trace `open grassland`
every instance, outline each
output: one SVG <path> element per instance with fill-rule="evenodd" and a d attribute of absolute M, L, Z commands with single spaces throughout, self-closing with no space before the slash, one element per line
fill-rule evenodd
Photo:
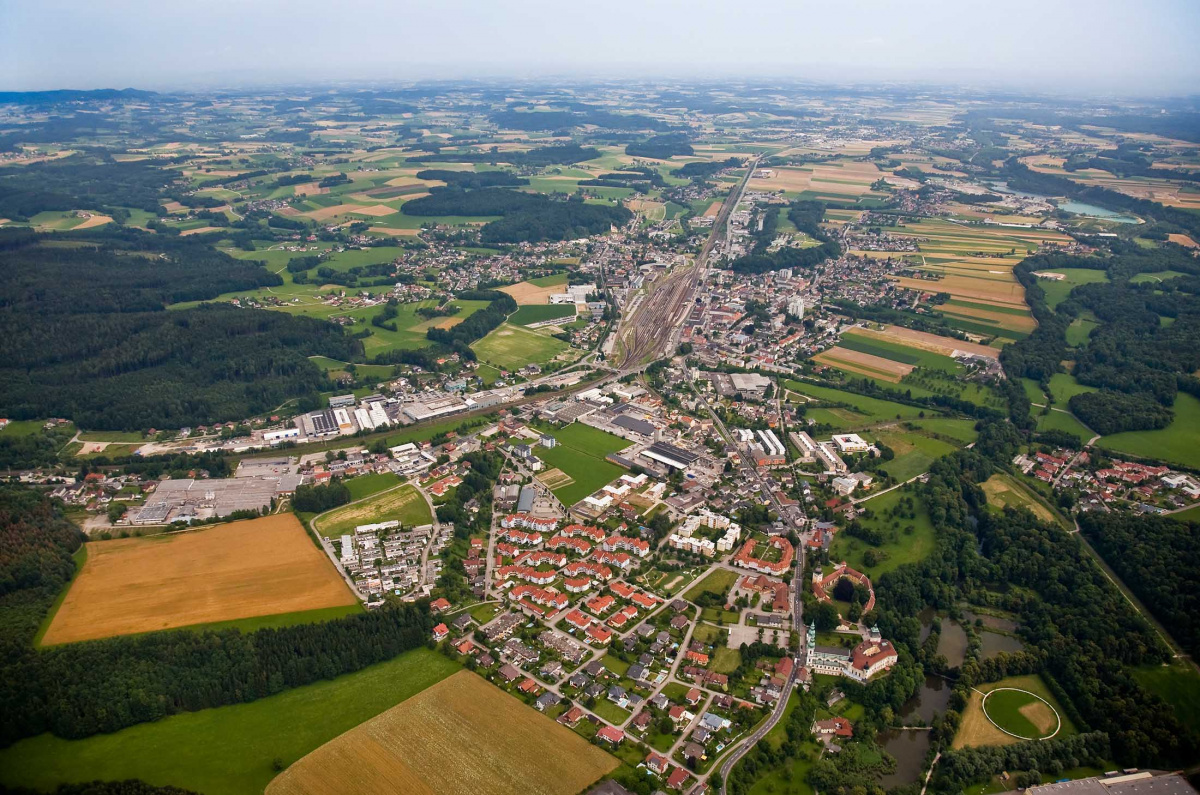
<path fill-rule="evenodd" d="M 324 793 L 393 791 L 423 795 L 446 792 L 477 793 L 481 795 L 574 795 L 618 766 L 618 760 L 472 673 L 461 671 L 321 747 L 287 769 L 267 786 L 267 795 L 320 795 Z"/>
<path fill-rule="evenodd" d="M 923 433 L 918 430 L 907 430 L 899 428 L 886 428 L 873 433 L 875 439 L 891 448 L 896 457 L 882 465 L 882 469 L 898 481 L 908 480 L 927 471 L 935 460 L 957 449 L 959 445 Z"/>
<path fill-rule="evenodd" d="M 880 531 L 885 541 L 878 546 L 872 546 L 841 531 L 836 535 L 830 549 L 830 559 L 836 561 L 844 560 L 852 567 L 874 578 L 905 564 L 920 562 L 933 550 L 935 543 L 935 532 L 926 508 L 911 486 L 882 494 L 863 503 L 862 507 L 872 510 L 871 517 L 860 517 L 858 521 L 867 528 Z M 872 566 L 867 563 L 868 551 L 872 551 L 876 561 Z M 908 498 L 914 503 L 911 509 L 906 506 Z"/>
<path fill-rule="evenodd" d="M 846 404 L 846 407 L 822 408 L 809 408 L 806 413 L 807 417 L 819 423 L 828 424 L 838 431 L 862 428 L 888 420 L 903 419 L 918 419 L 922 413 L 933 416 L 936 412 L 877 398 L 869 397 L 829 387 L 791 380 L 787 380 L 784 384 L 789 391 L 823 402 Z"/>
<path fill-rule="evenodd" d="M 1068 736 L 1076 733 L 1076 729 L 1064 713 L 1061 706 L 1038 675 L 1034 675 L 1008 677 L 997 682 L 981 684 L 972 692 L 961 723 L 953 742 L 953 748 L 1014 744 L 1021 741 L 1001 731 L 988 720 L 982 705 L 984 694 L 998 688 L 1014 688 L 1031 692 L 1047 702 L 1056 711 L 1062 722 L 1056 737 Z M 989 698 L 988 713 L 1010 732 L 1019 724 L 1012 714 L 1020 715 L 1021 699 L 1002 699 L 994 708 Z M 1021 716 L 1022 720 L 1035 726 L 1037 721 L 1045 721 L 1045 710 L 1030 710 L 1034 717 Z"/>
<path fill-rule="evenodd" d="M 399 520 L 404 528 L 429 524 L 433 521 L 427 504 L 417 489 L 409 484 L 378 493 L 363 501 L 344 506 L 321 516 L 313 525 L 321 535 L 332 536 L 352 531 L 356 526 L 394 520 Z"/>
<path fill-rule="evenodd" d="M 505 323 L 471 345 L 479 359 L 504 370 L 515 371 L 529 364 L 541 364 L 552 360 L 570 347 L 566 343 L 546 333 L 530 330 L 518 325 Z"/>
<path fill-rule="evenodd" d="M 1080 268 L 1066 268 L 1043 271 L 1048 274 L 1061 274 L 1064 278 L 1060 279 L 1046 278 L 1039 278 L 1038 283 L 1045 293 L 1045 300 L 1048 306 L 1053 309 L 1066 299 L 1073 288 L 1079 285 L 1109 281 L 1109 277 L 1104 270 Z"/>
<path fill-rule="evenodd" d="M 1056 523 L 1056 516 L 1028 488 L 1007 474 L 999 473 L 993 475 L 981 486 L 986 495 L 988 504 L 998 508 L 1010 507 L 1016 509 L 1025 509 L 1030 511 L 1042 521 Z"/>
<path fill-rule="evenodd" d="M 116 732 L 78 740 L 65 740 L 46 734 L 25 740 L 0 751 L 0 784 L 49 791 L 61 784 L 105 780 L 140 779 L 157 786 L 172 785 L 207 794 L 259 795 L 277 773 L 274 763 L 291 764 L 323 744 L 460 670 L 459 665 L 439 654 L 422 648 L 351 674 L 294 689 L 253 702 L 176 715 Z"/>
<path fill-rule="evenodd" d="M 1175 416 L 1171 423 L 1165 428 L 1157 430 L 1129 431 L 1103 437 L 1097 444 L 1101 447 L 1114 453 L 1169 462 L 1200 470 L 1200 400 L 1183 392 L 1179 392 L 1172 408 Z"/>
<path fill-rule="evenodd" d="M 710 593 L 722 596 L 726 595 L 740 576 L 737 572 L 725 569 L 718 569 L 712 571 L 701 580 L 693 585 L 686 593 L 684 598 L 689 601 L 695 601 L 702 593 Z"/>
<path fill-rule="evenodd" d="M 565 427 L 548 431 L 559 441 L 558 445 L 552 448 L 536 447 L 535 454 L 544 461 L 551 473 L 557 470 L 562 474 L 551 478 L 560 485 L 547 484 L 560 501 L 569 506 L 591 494 L 624 473 L 621 467 L 606 460 L 606 456 L 628 446 L 628 442 L 618 437 L 580 423 L 574 423 Z"/>
<path fill-rule="evenodd" d="M 355 599 L 326 556 L 313 544 L 293 514 L 282 514 L 165 536 L 93 542 L 88 545 L 88 559 L 54 616 L 41 642 L 48 645 L 262 616 L 286 614 L 355 604 Z"/>
<path fill-rule="evenodd" d="M 373 473 L 350 478 L 344 481 L 350 492 L 351 500 L 358 500 L 400 484 L 399 478 L 395 473 L 387 472 L 383 473 Z"/>

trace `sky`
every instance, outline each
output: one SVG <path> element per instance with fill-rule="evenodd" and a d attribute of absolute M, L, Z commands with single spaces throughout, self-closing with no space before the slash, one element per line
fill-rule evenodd
<path fill-rule="evenodd" d="M 204 0 L 190 3 L 137 0 L 0 0 L 0 90 L 138 88 L 164 91 L 309 84 L 377 83 L 446 78 L 782 78 L 840 83 L 912 82 L 1089 94 L 1160 95 L 1200 94 L 1200 0 L 689 0 L 349 0 Z"/>

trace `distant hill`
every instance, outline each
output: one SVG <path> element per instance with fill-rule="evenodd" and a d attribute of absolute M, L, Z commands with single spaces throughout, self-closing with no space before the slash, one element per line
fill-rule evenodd
<path fill-rule="evenodd" d="M 0 104 L 39 105 L 50 105 L 71 102 L 103 100 L 128 100 L 151 99 L 160 95 L 156 92 L 129 88 L 123 89 L 73 90 L 68 89 L 25 92 L 0 92 Z"/>

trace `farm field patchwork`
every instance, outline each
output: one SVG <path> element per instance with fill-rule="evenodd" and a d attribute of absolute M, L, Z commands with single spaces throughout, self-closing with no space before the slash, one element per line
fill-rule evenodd
<path fill-rule="evenodd" d="M 88 562 L 73 582 L 41 641 L 48 645 L 256 617 L 314 611 L 357 603 L 353 596 L 324 553 L 315 546 L 293 514 L 281 514 L 170 535 L 88 543 Z"/>
<path fill-rule="evenodd" d="M 294 764 L 268 785 L 267 795 L 314 795 L 347 791 L 402 791 L 407 793 L 470 792 L 485 795 L 574 795 L 619 765 L 617 759 L 470 672 L 461 671 L 330 742 Z"/>
<path fill-rule="evenodd" d="M 60 784 L 101 780 L 117 781 L 136 778 L 158 786 L 174 785 L 198 792 L 232 795 L 260 795 L 277 772 L 274 763 L 289 765 L 315 749 L 461 669 L 456 663 L 433 651 L 421 648 L 368 668 L 330 680 L 303 686 L 252 702 L 175 715 L 115 732 L 78 740 L 65 740 L 46 733 L 0 750 L 0 784 L 51 791 Z"/>
<path fill-rule="evenodd" d="M 399 519 L 404 528 L 432 523 L 433 519 L 426 502 L 417 489 L 409 484 L 378 493 L 365 500 L 338 508 L 314 521 L 314 530 L 325 536 L 334 536 L 353 530 L 355 526 Z"/>

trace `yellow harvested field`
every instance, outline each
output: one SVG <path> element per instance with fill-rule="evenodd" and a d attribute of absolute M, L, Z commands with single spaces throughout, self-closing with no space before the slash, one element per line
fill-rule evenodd
<path fill-rule="evenodd" d="M 897 277 L 897 282 L 900 286 L 914 290 L 933 293 L 944 292 L 955 298 L 1019 307 L 1025 306 L 1024 291 L 1022 286 L 1014 281 L 1009 282 L 997 280 L 982 279 L 968 276 L 949 275 L 940 280 L 915 279 L 907 277 Z"/>
<path fill-rule="evenodd" d="M 374 233 L 385 234 L 395 236 L 416 236 L 420 234 L 421 229 L 405 229 L 385 227 L 369 227 L 368 231 Z"/>
<path fill-rule="evenodd" d="M 214 231 L 220 231 L 222 227 L 207 226 L 184 230 L 179 233 L 181 237 L 207 233 Z"/>
<path fill-rule="evenodd" d="M 1018 315 L 1010 313 L 990 311 L 973 307 L 955 306 L 946 304 L 938 307 L 938 311 L 942 314 L 972 320 L 978 320 L 988 324 L 997 326 L 997 330 L 1006 329 L 1024 332 L 1032 331 L 1038 325 L 1031 315 Z"/>
<path fill-rule="evenodd" d="M 1176 233 L 1168 234 L 1168 241 L 1190 248 L 1195 248 L 1200 247 L 1196 241 L 1186 234 Z"/>
<path fill-rule="evenodd" d="M 43 638 L 43 646 L 238 619 L 288 613 L 354 604 L 356 600 L 325 554 L 314 545 L 294 515 L 287 513 L 162 536 L 89 542 L 87 562 L 71 586 Z"/>
<path fill-rule="evenodd" d="M 986 346 L 892 325 L 881 331 L 865 328 L 854 328 L 855 334 L 874 338 L 892 343 L 905 345 L 932 352 L 950 356 L 957 351 L 990 358 L 997 358 L 998 350 Z"/>
<path fill-rule="evenodd" d="M 815 361 L 844 369 L 852 369 L 858 373 L 898 383 L 902 378 L 912 372 L 915 366 L 841 347 L 835 346 L 813 357 Z"/>
<path fill-rule="evenodd" d="M 1002 508 L 1006 506 L 1016 508 L 1024 508 L 1029 510 L 1042 521 L 1052 523 L 1056 521 L 1055 516 L 1043 505 L 1026 492 L 1021 486 L 1006 475 L 997 474 L 992 476 L 980 486 L 986 495 L 988 504 Z"/>
<path fill-rule="evenodd" d="M 301 196 L 327 194 L 329 192 L 328 188 L 320 186 L 316 181 L 311 183 L 299 184 L 293 187 L 294 195 Z"/>
<path fill-rule="evenodd" d="M 963 713 L 962 720 L 952 743 L 952 748 L 1010 745 L 1019 741 L 1016 737 L 1006 734 L 988 720 L 982 706 L 983 695 L 976 691 L 971 691 L 968 704 Z"/>
<path fill-rule="evenodd" d="M 303 215 L 318 221 L 328 220 L 337 216 L 355 212 L 359 212 L 363 209 L 363 205 L 351 204 L 340 204 L 329 207 L 324 207 L 316 210 L 303 213 Z M 394 209 L 389 212 L 396 212 Z"/>
<path fill-rule="evenodd" d="M 549 296 L 556 294 L 563 293 L 565 289 L 563 285 L 540 286 L 523 281 L 515 284 L 499 288 L 499 290 L 508 294 L 520 305 L 533 304 L 549 304 Z"/>
<path fill-rule="evenodd" d="M 92 215 L 81 223 L 72 228 L 76 230 L 86 229 L 100 226 L 111 223 L 113 219 L 109 216 L 105 215 Z"/>
<path fill-rule="evenodd" d="M 368 206 L 360 206 L 353 210 L 354 213 L 376 217 L 390 215 L 398 212 L 398 210 L 383 204 L 376 204 Z"/>
<path fill-rule="evenodd" d="M 163 203 L 163 207 L 167 212 L 172 214 L 186 212 L 188 208 L 176 201 L 168 201 Z"/>
<path fill-rule="evenodd" d="M 270 782 L 265 795 L 333 795 L 344 792 L 396 792 L 408 795 L 433 795 L 437 793 L 471 793 L 475 795 L 575 795 L 618 766 L 618 760 L 573 732 L 500 690 L 473 673 L 461 671 L 307 754 Z"/>
<path fill-rule="evenodd" d="M 707 209 L 704 214 L 705 217 L 712 217 L 714 218 L 718 216 L 721 208 L 723 206 L 723 202 L 719 201 L 713 201 Z"/>
<path fill-rule="evenodd" d="M 411 484 L 381 492 L 369 498 L 332 511 L 314 520 L 313 528 L 323 535 L 336 535 L 354 529 L 357 525 L 381 522 L 399 518 L 405 528 L 414 525 L 426 524 L 432 521 L 428 507 L 420 493 Z M 421 521 L 410 521 L 415 516 L 423 516 Z"/>
<path fill-rule="evenodd" d="M 782 167 L 770 169 L 772 176 L 765 178 L 754 177 L 749 184 L 749 190 L 799 192 L 811 191 L 828 195 L 844 197 L 849 196 L 858 197 L 870 192 L 870 185 L 884 175 L 871 163 L 846 161 L 829 164 L 817 164 L 799 167 Z"/>

